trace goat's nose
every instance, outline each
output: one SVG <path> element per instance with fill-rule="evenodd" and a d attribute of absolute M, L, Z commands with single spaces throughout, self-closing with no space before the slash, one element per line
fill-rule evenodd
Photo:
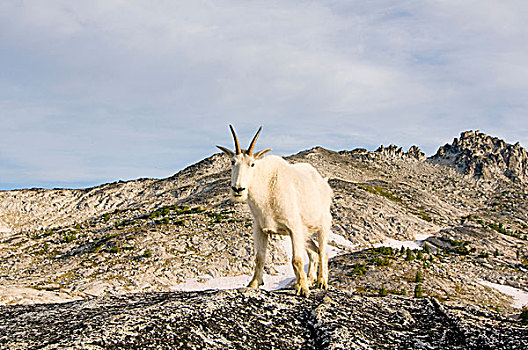
<path fill-rule="evenodd" d="M 245 190 L 246 189 L 242 187 L 238 187 L 232 186 L 233 191 L 237 193 L 239 193 Z"/>

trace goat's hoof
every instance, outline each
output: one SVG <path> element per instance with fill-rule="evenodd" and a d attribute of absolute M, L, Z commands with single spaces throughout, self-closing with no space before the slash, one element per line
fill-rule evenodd
<path fill-rule="evenodd" d="M 315 284 L 316 278 L 314 277 L 308 277 L 308 287 L 313 287 Z"/>
<path fill-rule="evenodd" d="M 328 284 L 326 280 L 325 280 L 322 279 L 317 281 L 317 287 L 321 289 L 326 289 L 324 290 L 328 289 Z"/>
<path fill-rule="evenodd" d="M 305 297 L 309 297 L 310 293 L 308 286 L 306 284 L 303 286 L 299 285 L 301 284 L 296 284 L 295 288 L 296 290 L 296 295 Z"/>
<path fill-rule="evenodd" d="M 253 280 L 249 283 L 247 287 L 249 288 L 256 289 L 257 289 L 264 283 L 262 282 L 259 283 L 259 281 L 254 279 L 255 280 Z"/>

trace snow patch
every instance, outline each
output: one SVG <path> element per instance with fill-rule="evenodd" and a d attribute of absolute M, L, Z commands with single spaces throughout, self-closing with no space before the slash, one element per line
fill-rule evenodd
<path fill-rule="evenodd" d="M 415 241 L 401 241 L 387 237 L 385 237 L 384 242 L 379 244 L 374 245 L 374 247 L 380 247 L 384 246 L 386 247 L 390 247 L 394 249 L 408 248 L 412 250 L 415 249 L 422 249 L 423 242 L 428 238 L 434 235 L 429 234 L 415 234 Z"/>
<path fill-rule="evenodd" d="M 482 280 L 478 280 L 477 282 L 485 286 L 496 289 L 500 292 L 509 296 L 513 297 L 512 307 L 520 309 L 524 306 L 528 306 L 528 292 L 522 290 L 514 287 L 498 284 Z"/>
<path fill-rule="evenodd" d="M 358 245 L 353 243 L 342 236 L 341 235 L 330 232 L 329 239 L 329 243 L 334 243 L 347 249 L 351 250 L 355 250 L 358 246 Z"/>
<path fill-rule="evenodd" d="M 38 290 L 33 288 L 16 286 L 0 286 L 0 305 L 10 305 L 14 304 L 23 305 L 27 305 L 45 303 L 63 303 L 83 299 L 82 297 L 59 291 L 54 291 Z"/>
<path fill-rule="evenodd" d="M 186 282 L 170 287 L 171 290 L 178 291 L 199 291 L 215 289 L 221 290 L 226 289 L 230 289 L 246 287 L 253 276 L 247 275 L 243 275 L 228 277 L 213 278 L 208 275 L 191 279 Z M 292 283 L 295 279 L 295 275 L 292 267 L 290 263 L 282 265 L 274 266 L 276 273 L 272 275 L 268 274 L 263 274 L 264 283 L 262 289 L 269 291 L 283 289 Z M 357 246 L 340 235 L 330 232 L 329 243 L 334 243 L 340 246 L 352 249 Z M 281 243 L 283 249 L 286 255 L 290 258 L 292 254 L 291 240 L 289 236 L 285 236 Z M 335 246 L 329 244 L 327 251 L 328 257 L 331 258 L 343 252 L 343 250 Z M 305 271 L 308 271 L 309 264 L 305 264 Z M 304 261 L 308 261 L 308 257 L 305 253 Z"/>
<path fill-rule="evenodd" d="M 10 228 L 5 224 L 2 222 L 0 222 L 0 233 L 10 233 L 12 232 L 11 228 Z"/>
<path fill-rule="evenodd" d="M 349 183 L 356 184 L 361 184 L 361 182 L 350 180 L 348 180 L 340 178 L 331 178 L 331 180 L 336 180 Z"/>

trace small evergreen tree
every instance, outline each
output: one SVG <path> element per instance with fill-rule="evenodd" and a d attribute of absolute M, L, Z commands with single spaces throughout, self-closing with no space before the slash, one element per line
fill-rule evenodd
<path fill-rule="evenodd" d="M 405 248 L 402 246 L 400 250 L 400 255 L 404 255 L 405 251 Z"/>
<path fill-rule="evenodd" d="M 414 293 L 414 297 L 417 298 L 422 298 L 423 296 L 422 292 L 422 288 L 420 284 L 419 284 L 415 286 Z"/>
<path fill-rule="evenodd" d="M 430 249 L 428 244 L 424 244 L 423 251 L 424 253 L 429 254 L 430 254 Z"/>
<path fill-rule="evenodd" d="M 519 317 L 523 325 L 528 325 L 528 305 L 525 305 L 523 308 L 521 313 Z"/>
<path fill-rule="evenodd" d="M 500 254 L 497 248 L 496 247 L 496 251 L 495 249 L 493 256 L 494 254 L 494 257 L 498 257 Z"/>
<path fill-rule="evenodd" d="M 380 289 L 379 290 L 379 296 L 384 297 L 388 295 L 388 291 L 386 289 L 384 284 L 382 284 Z"/>
<path fill-rule="evenodd" d="M 415 257 L 412 252 L 408 247 L 406 251 L 406 256 L 405 261 L 411 261 L 415 259 Z"/>
<path fill-rule="evenodd" d="M 489 253 L 485 251 L 484 251 L 478 255 L 480 256 L 478 257 L 483 258 L 487 258 L 489 257 Z"/>
<path fill-rule="evenodd" d="M 423 254 L 421 250 L 418 250 L 416 257 L 416 259 L 421 260 L 423 260 Z"/>
<path fill-rule="evenodd" d="M 147 248 L 144 252 L 143 255 L 143 257 L 148 258 L 152 257 L 152 253 L 150 249 Z"/>
<path fill-rule="evenodd" d="M 422 273 L 421 271 L 417 271 L 415 277 L 415 282 L 419 283 L 422 282 L 423 282 L 423 278 Z"/>

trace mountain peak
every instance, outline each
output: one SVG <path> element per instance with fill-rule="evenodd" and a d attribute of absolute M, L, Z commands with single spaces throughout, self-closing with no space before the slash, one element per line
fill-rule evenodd
<path fill-rule="evenodd" d="M 499 138 L 490 136 L 477 130 L 470 130 L 462 132 L 459 138 L 455 138 L 452 143 L 440 147 L 435 155 L 429 159 L 434 163 L 441 164 L 453 167 L 460 173 L 479 179 L 495 179 L 506 178 L 514 182 L 528 183 L 528 154 L 524 148 L 518 142 L 512 145 Z"/>

